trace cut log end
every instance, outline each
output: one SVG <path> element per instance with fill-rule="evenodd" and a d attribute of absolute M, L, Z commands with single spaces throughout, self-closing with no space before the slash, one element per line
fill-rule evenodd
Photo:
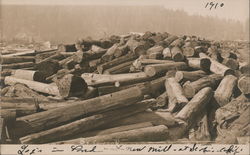
<path fill-rule="evenodd" d="M 183 89 L 184 95 L 188 98 L 192 98 L 195 94 L 195 89 L 189 84 L 192 82 L 188 81 L 185 83 L 184 82 Z"/>

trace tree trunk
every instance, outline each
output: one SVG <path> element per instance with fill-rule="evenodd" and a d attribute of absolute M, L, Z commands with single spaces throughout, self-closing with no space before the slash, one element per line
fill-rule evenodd
<path fill-rule="evenodd" d="M 175 75 L 175 78 L 177 82 L 183 82 L 190 81 L 192 82 L 197 80 L 201 78 L 206 76 L 207 75 L 204 71 L 200 70 L 196 71 L 177 71 Z"/>
<path fill-rule="evenodd" d="M 240 77 L 238 81 L 238 87 L 242 93 L 246 95 L 250 94 L 250 81 L 249 83 L 250 79 L 250 75 L 245 75 L 241 77 Z"/>

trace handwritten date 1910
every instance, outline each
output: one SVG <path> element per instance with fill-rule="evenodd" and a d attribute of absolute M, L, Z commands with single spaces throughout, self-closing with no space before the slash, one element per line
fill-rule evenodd
<path fill-rule="evenodd" d="M 205 6 L 205 8 L 209 8 L 209 10 L 216 9 L 219 7 L 223 7 L 224 5 L 224 3 L 220 3 L 216 2 L 218 3 L 214 2 L 207 2 Z"/>

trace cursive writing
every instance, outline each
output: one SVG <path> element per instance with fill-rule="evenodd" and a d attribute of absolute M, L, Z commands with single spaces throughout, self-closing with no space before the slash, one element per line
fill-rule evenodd
<path fill-rule="evenodd" d="M 205 8 L 208 8 L 209 10 L 216 9 L 219 7 L 223 7 L 224 5 L 224 3 L 220 3 L 216 2 L 218 3 L 214 2 L 207 2 L 205 6 Z"/>
<path fill-rule="evenodd" d="M 42 152 L 42 150 L 36 147 L 37 148 L 29 148 L 29 145 L 22 145 L 21 147 L 17 152 L 18 155 L 30 155 L 40 152 Z"/>
<path fill-rule="evenodd" d="M 72 145 L 71 147 L 71 151 L 74 152 L 98 152 L 96 150 L 97 146 L 94 146 L 90 148 L 86 148 L 82 145 Z"/>

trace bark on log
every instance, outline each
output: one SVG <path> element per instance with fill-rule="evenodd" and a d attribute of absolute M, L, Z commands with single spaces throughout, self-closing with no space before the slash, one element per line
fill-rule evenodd
<path fill-rule="evenodd" d="M 213 74 L 199 79 L 196 81 L 191 82 L 187 81 L 183 86 L 184 95 L 188 98 L 192 98 L 198 91 L 205 87 L 210 87 L 214 88 L 222 79 L 223 77 L 221 75 L 215 74 Z"/>
<path fill-rule="evenodd" d="M 237 77 L 236 77 L 232 75 L 228 75 L 224 77 L 216 90 L 214 94 L 214 97 L 217 102 L 221 107 L 225 105 L 230 102 L 230 100 L 233 94 L 235 86 L 236 86 L 237 81 Z"/>
<path fill-rule="evenodd" d="M 52 52 L 48 52 L 37 54 L 36 53 L 35 59 L 35 63 L 37 63 L 37 64 L 44 60 L 45 59 L 51 56 L 56 54 L 58 52 L 54 51 L 50 51 Z"/>
<path fill-rule="evenodd" d="M 182 120 L 186 121 L 188 125 L 188 128 L 192 127 L 197 121 L 201 117 L 201 112 L 205 110 L 206 106 L 209 102 L 211 98 L 213 95 L 212 89 L 208 87 L 206 87 L 202 89 L 191 99 L 193 100 L 189 101 L 187 105 L 183 107 L 181 111 L 179 112 L 178 113 L 175 117 Z"/>
<path fill-rule="evenodd" d="M 0 57 L 0 63 L 3 64 L 10 64 L 17 63 L 30 62 L 34 62 L 34 60 L 35 60 L 33 56 L 18 56 L 14 57 L 14 56 L 12 57 Z"/>
<path fill-rule="evenodd" d="M 130 68 L 130 67 L 134 61 L 127 61 L 129 62 L 122 63 L 118 65 L 111 68 L 107 69 L 103 71 L 103 74 L 119 74 L 129 72 Z"/>
<path fill-rule="evenodd" d="M 237 60 L 230 58 L 226 58 L 228 59 L 224 59 L 222 63 L 223 64 L 228 67 L 234 70 L 237 70 L 239 67 L 239 62 Z"/>
<path fill-rule="evenodd" d="M 189 71 L 191 72 L 185 71 L 177 71 L 175 75 L 175 78 L 177 82 L 183 82 L 190 81 L 192 82 L 197 80 L 201 78 L 206 76 L 207 75 L 204 71 L 200 70 L 196 70 L 198 71 Z"/>
<path fill-rule="evenodd" d="M 13 70 L 12 72 L 12 76 L 17 78 L 22 79 L 33 81 L 44 82 L 46 81 L 46 77 L 42 72 L 29 70 L 17 69 L 19 70 Z"/>
<path fill-rule="evenodd" d="M 211 62 L 210 71 L 216 74 L 219 74 L 223 76 L 227 75 L 231 74 L 229 75 L 233 75 L 234 73 L 234 71 L 226 66 L 214 60 L 205 54 L 204 53 L 200 53 L 199 56 L 202 58 L 206 58 L 210 59 Z"/>
<path fill-rule="evenodd" d="M 153 110 L 158 110 L 156 109 L 164 108 L 168 106 L 168 96 L 167 92 L 162 93 L 160 96 L 159 95 L 156 99 L 156 104 L 151 106 L 150 108 Z"/>
<path fill-rule="evenodd" d="M 187 64 L 183 62 L 176 62 L 174 63 L 159 64 L 149 65 L 145 66 L 144 71 L 148 76 L 152 77 L 156 75 L 161 75 L 166 73 L 167 71 L 175 69 L 180 70 L 184 70 L 188 68 Z"/>
<path fill-rule="evenodd" d="M 34 63 L 32 62 L 24 62 L 22 63 L 17 63 L 9 64 L 5 64 L 1 65 L 2 67 L 2 69 L 16 69 L 27 68 L 35 66 L 34 65 Z"/>
<path fill-rule="evenodd" d="M 162 53 L 163 55 L 163 59 L 170 60 L 172 60 L 172 54 L 170 48 L 165 48 Z"/>
<path fill-rule="evenodd" d="M 135 103 L 131 105 L 124 107 L 105 112 L 104 113 L 95 115 L 75 121 L 71 123 L 54 128 L 48 130 L 33 134 L 20 138 L 21 143 L 27 143 L 25 144 L 34 143 L 45 143 L 57 140 L 58 139 L 62 139 L 79 133 L 88 131 L 98 127 L 105 124 L 124 118 L 134 114 L 145 110 L 156 100 L 153 99 L 149 99 L 151 100 L 146 100 L 141 102 Z"/>
<path fill-rule="evenodd" d="M 181 85 L 173 78 L 167 78 L 165 83 L 165 87 L 167 91 L 168 99 L 169 99 L 168 101 L 169 105 L 168 103 L 168 109 L 170 112 L 174 112 L 176 109 L 176 108 L 185 106 L 188 102 L 188 100 L 184 95 Z"/>
<path fill-rule="evenodd" d="M 95 143 L 99 144 L 109 142 L 136 142 L 155 141 L 160 141 L 167 140 L 168 138 L 168 129 L 167 127 L 163 125 L 158 125 L 160 126 L 142 128 L 138 129 L 131 130 L 127 131 L 119 132 L 106 135 L 97 136 L 86 138 L 81 138 L 68 141 L 61 143 L 74 144 L 91 144 Z"/>
<path fill-rule="evenodd" d="M 176 46 L 172 48 L 171 49 L 172 58 L 173 60 L 178 62 L 179 61 L 183 61 L 184 59 L 184 57 L 182 51 L 179 47 Z"/>
<path fill-rule="evenodd" d="M 25 135 L 37 132 L 55 127 L 67 122 L 71 121 L 77 118 L 98 112 L 125 106 L 125 105 L 129 105 L 135 102 L 137 102 L 143 99 L 143 94 L 140 88 L 136 87 L 131 88 L 114 93 L 82 101 L 78 101 L 73 104 L 63 107 L 54 109 L 47 111 L 34 114 L 18 118 L 16 124 L 16 132 L 21 136 L 25 136 Z"/>
<path fill-rule="evenodd" d="M 250 75 L 247 75 L 240 77 L 238 81 L 238 87 L 242 93 L 246 95 L 250 94 Z"/>
<path fill-rule="evenodd" d="M 205 71 L 209 71 L 210 69 L 211 63 L 210 59 L 204 58 L 187 58 L 188 62 L 188 66 L 195 69 L 200 69 Z"/>
<path fill-rule="evenodd" d="M 40 83 L 41 82 L 32 81 L 21 79 L 15 78 L 17 77 L 7 76 L 9 77 L 5 77 L 5 79 L 4 83 L 7 85 L 13 85 L 19 83 L 27 85 L 29 88 L 34 90 L 40 92 L 52 95 L 59 96 L 60 96 L 59 90 L 58 90 L 57 86 L 53 86 L 48 84 Z"/>

